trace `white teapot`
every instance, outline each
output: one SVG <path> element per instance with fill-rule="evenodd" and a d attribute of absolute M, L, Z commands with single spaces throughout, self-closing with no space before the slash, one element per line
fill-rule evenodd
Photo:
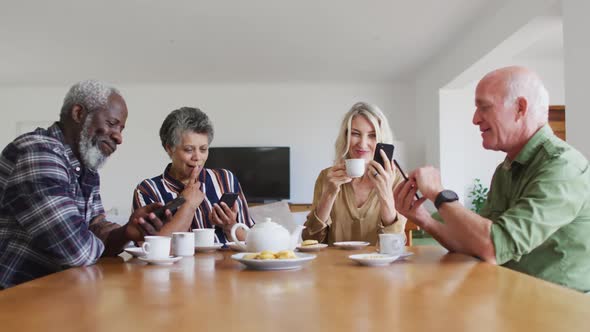
<path fill-rule="evenodd" d="M 298 225 L 291 235 L 286 228 L 276 223 L 271 221 L 271 218 L 266 218 L 263 222 L 256 223 L 251 229 L 241 223 L 236 223 L 231 230 L 231 237 L 234 242 L 241 250 L 249 252 L 260 252 L 266 250 L 274 251 L 289 250 L 294 250 L 301 238 L 302 230 L 306 227 Z M 245 241 L 246 245 L 243 244 L 237 239 L 236 232 L 238 228 L 243 228 L 246 232 L 246 237 Z"/>

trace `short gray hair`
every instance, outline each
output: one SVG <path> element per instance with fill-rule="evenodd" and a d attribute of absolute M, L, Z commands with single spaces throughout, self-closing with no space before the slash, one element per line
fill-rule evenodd
<path fill-rule="evenodd" d="M 167 116 L 162 124 L 159 133 L 162 145 L 166 149 L 167 147 L 174 148 L 180 143 L 182 134 L 188 131 L 200 134 L 207 134 L 209 145 L 212 141 L 214 136 L 214 131 L 212 123 L 209 118 L 204 112 L 197 108 L 187 107 L 183 107 L 173 111 Z"/>
<path fill-rule="evenodd" d="M 506 83 L 506 96 L 504 102 L 505 106 L 514 103 L 520 97 L 524 97 L 528 103 L 528 107 L 531 112 L 531 115 L 537 122 L 545 124 L 548 120 L 549 95 L 539 76 L 532 72 L 528 71 L 517 71 L 510 74 Z"/>
<path fill-rule="evenodd" d="M 108 98 L 113 94 L 121 95 L 117 89 L 103 82 L 95 80 L 84 80 L 73 85 L 69 90 L 64 99 L 60 114 L 60 119 L 62 120 L 66 118 L 74 105 L 79 105 L 85 108 L 90 113 L 102 108 L 106 108 L 108 102 Z"/>

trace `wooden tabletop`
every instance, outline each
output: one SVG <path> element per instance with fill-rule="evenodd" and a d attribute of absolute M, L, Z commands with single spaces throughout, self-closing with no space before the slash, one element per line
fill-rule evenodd
<path fill-rule="evenodd" d="M 297 271 L 251 271 L 230 258 L 232 251 L 222 251 L 186 258 L 171 266 L 151 266 L 135 259 L 126 261 L 122 258 L 103 259 L 95 266 L 71 269 L 5 290 L 0 292 L 0 331 L 154 331 L 167 329 L 178 331 L 398 331 L 586 331 L 590 325 L 590 297 L 504 268 L 487 264 L 463 255 L 448 254 L 440 247 L 412 247 L 413 256 L 385 267 L 361 267 L 351 261 L 347 255 L 361 252 L 329 248 L 319 252 L 317 258 Z"/>

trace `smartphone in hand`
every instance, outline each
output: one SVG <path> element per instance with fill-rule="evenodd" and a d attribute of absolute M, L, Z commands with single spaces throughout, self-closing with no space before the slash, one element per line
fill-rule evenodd
<path fill-rule="evenodd" d="M 393 160 L 393 161 L 395 165 L 398 169 L 402 176 L 406 182 L 410 180 L 408 178 L 396 160 Z M 420 198 L 418 194 L 419 193 L 415 193 L 415 195 L 416 199 L 420 199 Z"/>
<path fill-rule="evenodd" d="M 166 203 L 164 206 L 160 207 L 153 211 L 153 212 L 159 219 L 163 220 L 165 216 L 165 210 L 169 210 L 173 213 L 174 213 L 176 209 L 182 205 L 185 201 L 184 197 L 180 196 L 178 196 L 178 197 Z"/>
<path fill-rule="evenodd" d="M 224 193 L 221 197 L 219 201 L 219 203 L 223 202 L 224 203 L 230 208 L 232 208 L 234 204 L 238 197 L 238 194 L 236 193 Z"/>
<path fill-rule="evenodd" d="M 390 144 L 382 143 L 377 143 L 375 150 L 374 156 L 374 160 L 379 163 L 383 168 L 384 166 L 384 162 L 380 153 L 380 150 L 383 150 L 387 156 L 387 157 L 391 163 L 393 157 L 394 149 L 394 145 Z"/>

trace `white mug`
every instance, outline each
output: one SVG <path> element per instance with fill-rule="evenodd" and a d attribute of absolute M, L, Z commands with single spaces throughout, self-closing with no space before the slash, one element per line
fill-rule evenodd
<path fill-rule="evenodd" d="M 360 177 L 364 174 L 365 170 L 365 166 L 366 162 L 365 159 L 346 159 L 345 162 L 346 168 L 346 172 L 349 176 L 353 178 Z"/>
<path fill-rule="evenodd" d="M 379 253 L 384 254 L 397 255 L 403 253 L 405 249 L 406 238 L 404 233 L 385 233 L 383 234 L 379 234 Z"/>
<path fill-rule="evenodd" d="M 173 255 L 178 256 L 193 256 L 194 254 L 195 235 L 191 232 L 173 232 L 172 235 L 172 247 Z"/>
<path fill-rule="evenodd" d="M 194 246 L 199 247 L 209 247 L 213 246 L 215 242 L 220 242 L 216 235 L 214 228 L 203 228 L 201 229 L 193 229 L 194 237 Z"/>
<path fill-rule="evenodd" d="M 171 238 L 166 236 L 145 236 L 144 239 L 145 241 L 142 246 L 142 250 L 148 259 L 161 259 L 168 258 L 170 254 Z"/>

